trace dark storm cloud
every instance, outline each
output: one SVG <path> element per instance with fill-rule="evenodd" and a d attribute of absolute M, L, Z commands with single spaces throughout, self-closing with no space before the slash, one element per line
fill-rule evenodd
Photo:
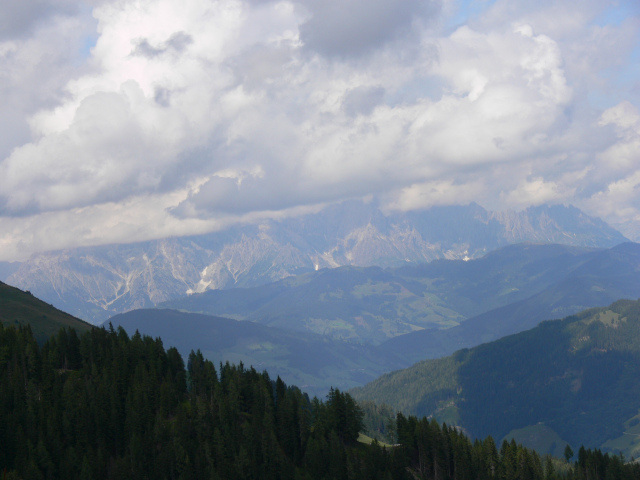
<path fill-rule="evenodd" d="M 300 26 L 300 36 L 306 48 L 328 56 L 354 57 L 368 52 L 410 31 L 414 20 L 436 14 L 440 9 L 440 1 L 408 0 L 400 2 L 393 0 L 328 0 L 323 2 L 311 1 L 307 5 L 312 15 L 310 19 Z"/>

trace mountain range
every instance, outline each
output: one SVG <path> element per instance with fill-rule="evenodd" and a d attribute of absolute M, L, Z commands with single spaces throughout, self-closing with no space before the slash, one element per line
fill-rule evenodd
<path fill-rule="evenodd" d="M 182 353 L 200 348 L 206 357 L 217 363 L 221 361 L 241 362 L 279 374 L 285 381 L 298 384 L 310 393 L 324 396 L 331 386 L 343 389 L 362 385 L 385 372 L 409 366 L 418 361 L 449 355 L 457 350 L 534 327 L 542 320 L 561 317 L 594 306 L 606 305 L 619 298 L 637 298 L 640 287 L 640 244 L 627 243 L 608 249 L 525 244 L 507 246 L 476 260 L 439 260 L 424 265 L 382 269 L 378 267 L 342 267 L 311 272 L 260 287 L 227 289 L 196 294 L 163 304 L 163 309 L 135 310 L 110 318 L 114 325 L 121 325 L 130 333 L 139 332 L 172 340 Z M 395 336 L 401 326 L 413 332 Z M 448 323 L 458 326 L 446 328 Z"/>
<path fill-rule="evenodd" d="M 327 207 L 316 213 L 230 228 L 224 231 L 195 236 L 170 238 L 133 244 L 78 248 L 37 254 L 19 265 L 5 263 L 0 270 L 8 283 L 32 292 L 44 300 L 76 316 L 97 324 L 115 314 L 138 308 L 144 308 L 189 294 L 224 288 L 262 285 L 297 274 L 327 267 L 350 266 L 370 266 L 391 267 L 428 262 L 437 259 L 472 259 L 503 246 L 523 242 L 561 243 L 565 245 L 608 248 L 627 240 L 622 235 L 600 220 L 589 216 L 572 206 L 538 206 L 521 211 L 490 212 L 478 205 L 436 207 L 420 211 L 383 213 L 375 202 L 350 201 Z"/>
<path fill-rule="evenodd" d="M 446 330 L 423 330 L 389 339 L 380 347 L 401 357 L 405 362 L 412 363 L 429 358 L 437 358 L 449 355 L 458 349 L 471 347 L 532 328 L 544 320 L 561 318 L 588 308 L 608 305 L 618 299 L 636 299 L 640 297 L 640 244 L 627 242 L 610 249 L 581 252 L 561 246 L 510 246 L 492 253 L 477 261 L 479 268 L 495 256 L 503 261 L 504 269 L 498 272 L 508 280 L 501 280 L 495 276 L 485 276 L 486 286 L 484 291 L 478 288 L 474 294 L 491 298 L 490 289 L 496 290 L 511 281 L 510 289 L 519 289 L 513 274 L 527 280 L 518 292 L 510 292 L 512 302 L 474 316 L 457 326 Z M 507 253 L 523 255 L 528 249 L 531 253 L 528 262 L 508 261 Z M 565 253 L 546 256 L 557 249 L 565 249 Z M 482 285 L 482 274 L 477 285 Z"/>
<path fill-rule="evenodd" d="M 323 397 L 332 385 L 343 389 L 364 385 L 386 372 L 407 367 L 418 361 L 448 355 L 463 347 L 468 347 L 533 327 L 543 320 L 560 317 L 593 306 L 607 305 L 617 298 L 636 298 L 640 289 L 640 244 L 626 243 L 609 249 L 531 244 L 510 245 L 473 260 L 437 260 L 427 264 L 390 268 L 349 266 L 309 272 L 259 287 L 226 289 L 195 294 L 161 305 L 174 310 L 150 309 L 136 310 L 110 318 L 114 325 L 122 325 L 132 334 L 136 331 L 164 339 L 184 354 L 199 349 L 216 364 L 221 361 L 242 362 L 268 371 L 302 387 L 307 392 Z M 41 318 L 54 318 L 53 312 L 88 329 L 87 324 L 57 310 L 26 292 L 4 285 L 5 297 L 0 302 L 4 322 L 19 320 L 9 302 L 17 294 L 23 303 L 35 302 L 45 310 L 31 310 L 33 326 Z M 45 338 L 65 323 L 58 322 L 40 336 Z"/>
<path fill-rule="evenodd" d="M 129 312 L 112 318 L 112 324 L 124 326 L 136 338 L 135 331 L 157 335 L 156 344 L 176 345 L 182 353 L 200 347 L 205 356 L 216 361 L 248 362 L 255 367 L 305 381 L 319 382 L 305 385 L 305 390 L 321 393 L 333 380 L 347 384 L 370 382 L 364 387 L 352 391 L 357 399 L 386 403 L 408 414 L 429 415 L 462 429 L 474 437 L 513 438 L 542 452 L 559 456 L 567 442 L 576 448 L 580 443 L 626 454 L 627 458 L 640 453 L 640 382 L 640 301 L 620 300 L 607 307 L 586 310 L 560 320 L 544 321 L 536 328 L 468 349 L 462 349 L 449 356 L 421 362 L 374 379 L 386 368 L 393 369 L 407 361 L 400 350 L 390 351 L 391 340 L 376 346 L 345 342 L 312 333 L 288 330 L 249 322 L 172 310 L 150 309 Z M 390 269 L 354 269 L 360 272 L 370 270 L 379 272 L 402 271 L 407 278 L 421 269 L 438 268 L 443 286 L 450 282 L 443 273 L 451 266 L 461 269 L 470 285 L 476 283 L 467 303 L 494 304 L 488 292 L 517 292 L 504 286 L 521 284 L 524 279 L 542 286 L 561 270 L 567 275 L 543 290 L 557 294 L 533 294 L 535 302 L 555 301 L 543 308 L 551 309 L 593 296 L 601 300 L 630 286 L 637 293 L 640 245 L 627 243 L 608 249 L 590 249 L 551 245 L 513 245 L 472 261 L 441 261 L 428 265 Z M 27 293 L 0 283 L 0 309 L 2 324 L 28 323 L 36 334 L 45 336 L 66 324 L 82 331 L 91 327 Z M 451 289 L 451 284 L 445 289 L 458 297 L 465 288 Z M 496 309 L 493 327 L 501 323 Z M 486 280 L 479 289 L 483 270 Z M 460 325 L 473 324 L 473 317 Z M 310 274 L 322 278 L 322 271 Z M 330 271 L 353 270 L 349 267 Z M 574 286 L 563 291 L 562 285 Z M 514 319 L 504 316 L 507 324 Z"/>
<path fill-rule="evenodd" d="M 619 298 L 636 298 L 640 289 L 640 244 L 626 243 L 609 249 L 593 249 L 560 245 L 521 244 L 504 247 L 475 260 L 437 260 L 427 264 L 382 269 L 378 267 L 343 267 L 310 272 L 258 287 L 208 291 L 162 303 L 161 307 L 251 321 L 288 330 L 310 332 L 356 343 L 381 345 L 384 350 L 400 356 L 409 364 L 419 360 L 446 355 L 460 348 L 474 345 L 533 327 L 542 320 L 561 317 L 590 307 L 606 305 Z"/>

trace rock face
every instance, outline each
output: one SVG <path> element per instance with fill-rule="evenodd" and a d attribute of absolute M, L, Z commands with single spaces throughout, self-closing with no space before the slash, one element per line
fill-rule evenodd
<path fill-rule="evenodd" d="M 385 215 L 374 205 L 353 201 L 331 206 L 317 213 L 279 221 L 268 221 L 258 225 L 238 227 L 226 231 L 197 236 L 166 239 L 127 245 L 116 245 L 74 249 L 35 255 L 7 278 L 8 283 L 27 290 L 59 308 L 93 323 L 99 323 L 117 313 L 152 306 L 163 301 L 206 290 L 260 285 L 314 269 L 347 265 L 384 267 L 426 262 L 439 258 L 456 259 L 475 258 L 504 245 L 526 241 L 594 247 L 611 247 L 626 240 L 621 234 L 600 220 L 588 216 L 574 207 L 554 206 L 533 207 L 520 212 L 490 212 L 475 204 L 464 206 L 434 207 L 428 210 Z"/>

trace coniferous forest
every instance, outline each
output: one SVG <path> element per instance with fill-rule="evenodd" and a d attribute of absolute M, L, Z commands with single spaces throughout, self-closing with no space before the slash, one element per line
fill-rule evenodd
<path fill-rule="evenodd" d="M 223 364 L 217 368 L 199 352 L 191 352 L 186 365 L 175 347 L 165 350 L 161 340 L 137 334 L 129 337 L 123 329 L 94 329 L 79 336 L 74 329 L 64 329 L 41 346 L 37 343 L 29 327 L 3 327 L 0 322 L 0 471 L 3 479 L 121 479 L 432 479 L 436 480 L 531 479 L 640 479 L 640 465 L 582 447 L 573 462 L 543 457 L 513 442 L 497 447 L 492 438 L 472 441 L 458 430 L 428 419 L 397 415 L 394 426 L 397 445 L 385 448 L 376 442 L 368 446 L 356 440 L 363 427 L 363 409 L 347 394 L 333 388 L 324 401 L 309 397 L 300 390 L 242 365 Z"/>

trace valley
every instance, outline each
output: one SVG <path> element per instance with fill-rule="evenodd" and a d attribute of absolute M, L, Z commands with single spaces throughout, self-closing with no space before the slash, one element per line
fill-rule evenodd
<path fill-rule="evenodd" d="M 344 389 L 362 385 L 375 379 L 391 369 L 398 369 L 407 366 L 393 354 L 381 351 L 373 346 L 334 340 L 328 337 L 308 332 L 301 332 L 263 325 L 248 321 L 237 321 L 232 319 L 165 309 L 145 309 L 132 311 L 112 317 L 108 323 L 117 328 L 122 327 L 131 335 L 138 331 L 144 334 L 165 339 L 185 357 L 193 350 L 201 350 L 204 357 L 217 365 L 227 362 L 252 366 L 260 371 L 267 370 L 273 378 L 279 376 L 288 383 L 296 385 L 309 394 L 324 398 L 332 386 Z"/>

